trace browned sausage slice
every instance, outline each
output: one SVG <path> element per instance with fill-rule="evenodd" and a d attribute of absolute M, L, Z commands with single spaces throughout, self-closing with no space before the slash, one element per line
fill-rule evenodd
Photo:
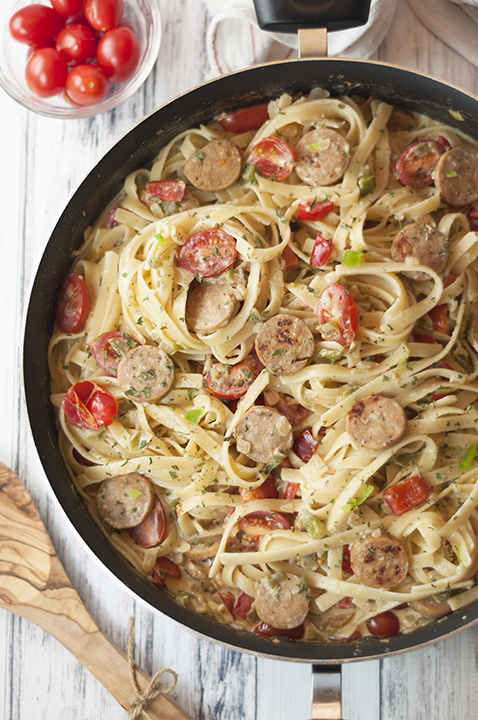
<path fill-rule="evenodd" d="M 403 437 L 406 429 L 406 415 L 401 405 L 395 399 L 377 395 L 373 395 L 356 402 L 349 411 L 346 420 L 346 429 L 352 439 L 362 447 L 377 451 L 391 447 Z"/>
<path fill-rule="evenodd" d="M 290 629 L 299 626 L 304 620 L 308 613 L 309 607 L 309 602 L 307 594 L 307 588 L 298 577 L 291 574 L 276 573 L 276 574 L 264 580 L 260 583 L 255 596 L 255 608 L 260 620 L 277 629 Z"/>
<path fill-rule="evenodd" d="M 152 509 L 141 524 L 139 526 L 126 530 L 137 545 L 144 548 L 152 548 L 162 543 L 167 533 L 167 523 L 165 511 L 159 498 L 155 497 Z"/>
<path fill-rule="evenodd" d="M 409 562 L 407 553 L 399 541 L 388 535 L 383 533 L 376 537 L 368 535 L 355 542 L 350 551 L 350 563 L 354 574 L 358 581 L 370 587 L 388 589 L 397 586 L 407 575 Z"/>
<path fill-rule="evenodd" d="M 279 314 L 264 322 L 255 339 L 255 349 L 260 361 L 273 375 L 291 375 L 302 369 L 306 364 L 309 357 L 314 353 L 314 341 L 313 336 L 304 321 L 291 315 Z"/>
<path fill-rule="evenodd" d="M 232 143 L 225 139 L 214 139 L 189 158 L 184 167 L 184 171 L 190 183 L 199 189 L 210 191 L 218 191 L 226 189 L 236 182 L 241 172 L 241 157 L 238 148 Z"/>
<path fill-rule="evenodd" d="M 387 122 L 387 129 L 392 133 L 404 131 L 411 131 L 417 127 L 417 121 L 413 113 L 400 107 L 394 107 Z"/>
<path fill-rule="evenodd" d="M 355 614 L 356 608 L 345 609 L 333 607 L 324 612 L 317 615 L 314 614 L 312 619 L 315 626 L 320 629 L 323 630 L 335 631 L 343 627 L 351 621 Z"/>
<path fill-rule="evenodd" d="M 256 462 L 268 464 L 280 460 L 292 446 L 293 442 L 292 428 L 289 422 L 283 415 L 273 408 L 262 406 L 254 406 L 248 410 L 237 426 L 235 433 L 237 449 Z"/>
<path fill-rule="evenodd" d="M 335 131 L 327 128 L 318 128 L 305 134 L 295 148 L 296 160 L 296 173 L 302 181 L 311 185 L 325 186 L 337 182 L 344 174 L 348 166 L 350 157 L 350 148 L 348 143 L 342 135 Z"/>
<path fill-rule="evenodd" d="M 475 310 L 469 322 L 468 329 L 467 337 L 468 341 L 475 351 L 478 353 L 478 314 Z"/>
<path fill-rule="evenodd" d="M 126 395 L 141 403 L 152 403 L 156 402 L 168 393 L 173 383 L 174 377 L 174 367 L 173 362 L 167 353 L 158 347 L 143 345 L 133 349 L 120 361 L 117 371 L 117 377 L 120 385 Z"/>
<path fill-rule="evenodd" d="M 450 150 L 441 156 L 434 171 L 434 181 L 443 200 L 451 206 L 460 207 L 473 202 L 478 198 L 478 155 L 464 148 L 457 147 Z"/>
<path fill-rule="evenodd" d="M 413 223 L 406 226 L 395 236 L 391 250 L 391 257 L 394 262 L 405 263 L 407 257 L 415 258 L 422 265 L 428 266 L 438 274 L 444 271 L 448 257 L 449 247 L 448 238 L 436 229 L 421 223 Z M 409 277 L 417 281 L 426 280 L 429 276 L 424 272 L 411 270 L 404 273 Z"/>
<path fill-rule="evenodd" d="M 186 306 L 186 322 L 190 330 L 203 333 L 211 333 L 227 325 L 230 320 L 234 317 L 239 307 L 239 303 L 230 286 L 225 283 L 202 283 L 189 294 Z"/>
<path fill-rule="evenodd" d="M 101 484 L 98 491 L 97 500 L 98 511 L 102 518 L 112 527 L 116 529 L 132 528 L 140 525 L 149 513 L 153 503 L 154 495 L 150 482 L 138 473 L 134 472 L 105 479 Z"/>
<path fill-rule="evenodd" d="M 412 608 L 424 617 L 432 619 L 437 619 L 451 613 L 452 610 L 448 602 L 444 601 L 438 601 L 431 597 L 415 600 L 411 604 Z"/>

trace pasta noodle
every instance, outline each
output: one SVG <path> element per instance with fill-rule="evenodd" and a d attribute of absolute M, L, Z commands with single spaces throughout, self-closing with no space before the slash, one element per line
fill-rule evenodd
<path fill-rule="evenodd" d="M 473 322 L 478 291 L 478 228 L 471 202 L 449 202 L 461 174 L 442 163 L 458 151 L 476 159 L 476 143 L 448 126 L 370 98 L 332 97 L 318 90 L 296 100 L 285 94 L 271 103 L 260 128 L 226 131 L 219 121 L 181 133 L 162 149 L 150 168 L 142 168 L 126 177 L 123 192 L 88 231 L 73 263 L 76 292 L 63 288 L 49 354 L 53 402 L 57 412 L 61 450 L 73 480 L 88 507 L 120 553 L 145 576 L 200 613 L 263 634 L 288 634 L 297 639 L 321 641 L 408 630 L 475 599 L 478 550 L 477 422 L 478 327 Z M 126 358 L 149 347 L 158 353 L 164 391 L 150 401 L 127 375 Z M 152 498 L 140 522 L 118 518 L 106 490 L 109 480 L 130 475 L 147 484 L 127 493 L 140 506 L 151 487 Z M 287 348 L 279 343 L 283 324 L 294 323 L 295 342 L 304 341 L 285 370 Z M 159 542 L 144 542 L 137 533 L 152 512 L 158 506 Z M 379 633 L 371 620 L 391 611 L 398 620 L 395 629 Z M 82 317 L 65 324 L 68 312 L 78 313 L 78 292 L 91 300 Z M 277 626 L 261 610 L 262 595 L 277 606 Z M 221 171 L 211 181 L 204 169 L 212 152 Z M 305 609 L 298 623 L 290 617 L 292 601 Z M 234 172 L 235 152 L 240 159 L 234 179 L 222 181 L 221 173 Z M 425 233 L 428 261 L 415 251 Z M 157 371 L 146 365 L 140 370 L 145 384 Z M 319 182 L 319 156 L 331 179 Z M 384 409 L 363 421 L 373 402 Z M 295 581 L 291 599 L 282 594 Z"/>

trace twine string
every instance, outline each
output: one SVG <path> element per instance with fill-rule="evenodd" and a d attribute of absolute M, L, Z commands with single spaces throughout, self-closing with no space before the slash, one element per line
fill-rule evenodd
<path fill-rule="evenodd" d="M 146 710 L 150 703 L 159 696 L 168 694 L 175 688 L 177 681 L 177 673 L 169 668 L 162 669 L 156 672 L 143 692 L 139 688 L 136 676 L 136 670 L 134 662 L 134 638 L 135 618 L 133 615 L 130 619 L 127 654 L 129 670 L 131 682 L 136 694 L 131 698 L 131 706 L 129 712 L 129 720 L 139 720 L 143 716 L 150 718 Z M 170 686 L 166 688 L 162 688 L 159 683 L 161 676 L 166 673 L 172 674 L 172 680 Z"/>

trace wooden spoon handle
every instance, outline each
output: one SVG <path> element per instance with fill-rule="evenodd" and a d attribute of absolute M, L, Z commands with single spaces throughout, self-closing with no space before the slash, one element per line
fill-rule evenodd
<path fill-rule="evenodd" d="M 103 633 L 89 614 L 66 574 L 56 554 L 36 508 L 26 489 L 15 474 L 0 462 L 0 606 L 32 622 L 53 636 L 73 654 L 104 686 L 127 711 L 131 706 L 131 698 L 134 693 L 129 673 L 128 659 L 125 653 Z M 190 720 L 171 699 L 163 695 L 150 702 L 147 711 L 151 717 L 166 720 Z M 138 685 L 143 692 L 151 680 L 146 673 L 135 666 Z"/>

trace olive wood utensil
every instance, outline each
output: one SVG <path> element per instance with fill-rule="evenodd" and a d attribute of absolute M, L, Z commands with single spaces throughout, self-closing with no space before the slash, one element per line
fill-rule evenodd
<path fill-rule="evenodd" d="M 32 622 L 53 636 L 77 658 L 103 685 L 127 711 L 131 706 L 131 697 L 134 693 L 131 683 L 127 656 L 111 639 L 104 634 L 89 614 L 66 574 L 57 555 L 30 495 L 15 473 L 0 462 L 0 606 Z M 190 720 L 176 704 L 164 695 L 159 695 L 148 705 L 147 712 L 153 718 L 164 720 Z M 142 692 L 148 685 L 151 679 L 144 671 L 136 667 L 137 684 Z"/>

